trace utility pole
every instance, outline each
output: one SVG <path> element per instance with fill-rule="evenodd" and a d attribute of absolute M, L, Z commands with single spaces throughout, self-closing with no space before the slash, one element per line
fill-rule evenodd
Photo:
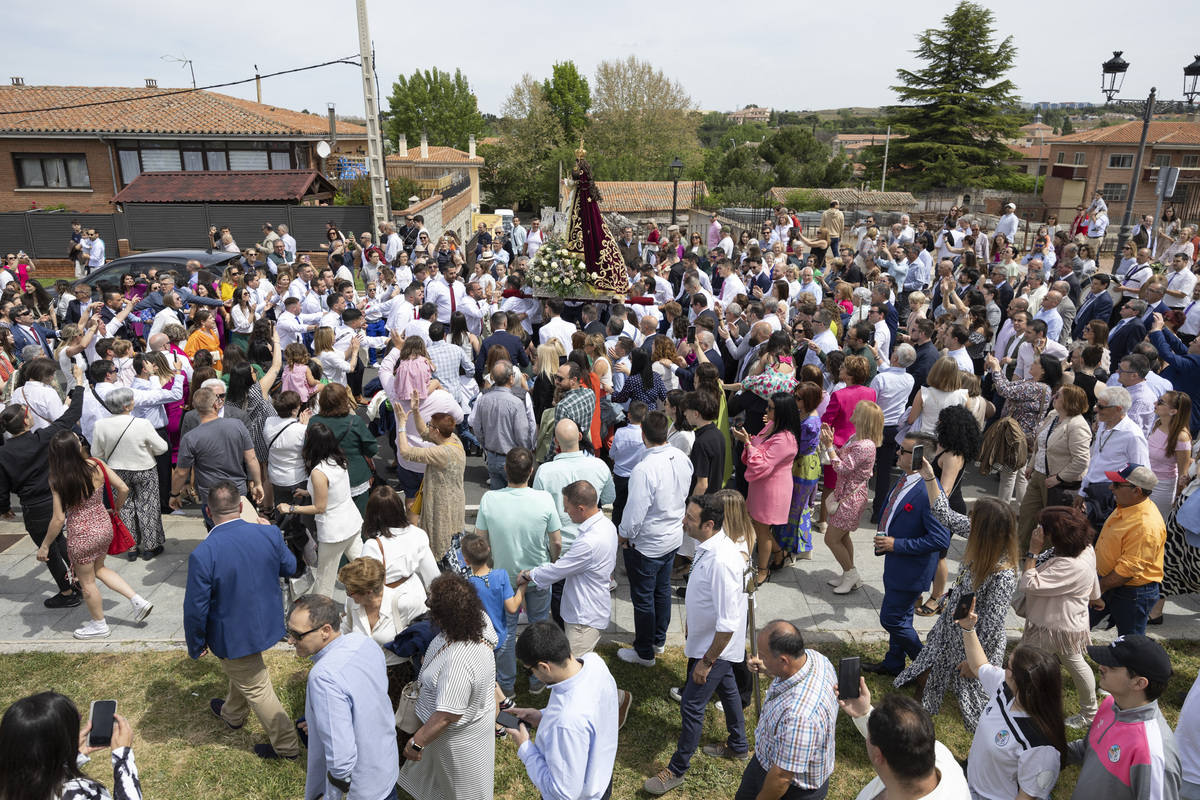
<path fill-rule="evenodd" d="M 881 193 L 885 191 L 886 183 L 886 175 L 887 165 L 890 143 L 890 125 L 888 125 L 885 140 L 885 150 L 883 162 L 881 184 L 880 191 Z"/>
<path fill-rule="evenodd" d="M 390 220 L 390 210 L 385 191 L 385 175 L 382 142 L 379 121 L 378 98 L 374 79 L 373 56 L 368 24 L 366 0 L 356 0 L 357 17 L 367 134 L 368 166 L 372 211 L 372 233 L 378 237 L 380 223 Z"/>

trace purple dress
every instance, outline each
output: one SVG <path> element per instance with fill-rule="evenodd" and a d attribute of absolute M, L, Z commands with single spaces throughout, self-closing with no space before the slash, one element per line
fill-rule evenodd
<path fill-rule="evenodd" d="M 770 525 L 784 524 L 788 521 L 792 496 L 792 464 L 799 450 L 794 435 L 786 430 L 766 438 L 765 432 L 755 435 L 743 450 L 742 459 L 746 467 L 746 478 L 749 484 L 747 499 L 747 509 L 751 518 L 757 522 Z"/>

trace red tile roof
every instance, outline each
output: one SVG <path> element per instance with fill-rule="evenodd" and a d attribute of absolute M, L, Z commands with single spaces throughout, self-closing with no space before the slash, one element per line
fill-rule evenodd
<path fill-rule="evenodd" d="M 829 201 L 837 200 L 841 204 L 881 208 L 886 207 L 911 207 L 917 204 L 916 198 L 910 192 L 893 192 L 861 191 L 849 188 L 811 188 L 777 187 L 768 191 L 770 196 L 776 203 L 785 204 L 787 196 L 796 192 L 809 192 Z"/>
<path fill-rule="evenodd" d="M 385 160 L 390 163 L 407 164 L 443 164 L 472 163 L 483 164 L 483 159 L 477 155 L 474 159 L 470 158 L 467 152 L 450 147 L 442 146 L 427 146 L 428 158 L 422 160 L 420 146 L 408 146 L 408 156 L 401 156 L 397 154 L 388 155 Z"/>
<path fill-rule="evenodd" d="M 1122 124 L 1080 131 L 1055 139 L 1053 144 L 1074 143 L 1093 143 L 1137 145 L 1140 141 L 1142 122 L 1133 121 Z M 1147 144 L 1180 145 L 1200 145 L 1200 123 L 1179 121 L 1152 121 L 1149 126 Z"/>
<path fill-rule="evenodd" d="M 1048 155 L 1046 148 L 1033 146 L 1025 147 L 1008 145 L 1009 150 L 1014 154 L 1010 158 L 1020 157 L 1025 158 L 1038 159 L 1040 149 L 1044 158 Z M 1049 139 L 1046 143 L 1049 144 Z"/>
<path fill-rule="evenodd" d="M 606 212 L 619 212 L 624 213 L 671 209 L 674 185 L 673 181 L 597 181 L 596 185 L 602 196 L 601 209 Z M 708 194 L 706 182 L 680 181 L 676 207 L 679 211 L 691 208 L 694 202 Z"/>
<path fill-rule="evenodd" d="M 114 197 L 112 202 L 121 203 L 255 202 L 297 202 L 313 193 L 335 193 L 337 188 L 316 170 L 276 170 L 272 171 L 196 171 L 144 172 Z"/>
<path fill-rule="evenodd" d="M 325 115 L 307 114 L 203 90 L 164 95 L 178 90 L 158 88 L 18 86 L 0 86 L 0 112 L 25 112 L 0 114 L 0 133 L 32 133 L 164 134 L 234 136 L 281 136 L 319 138 L 328 137 L 328 121 Z M 365 137 L 366 129 L 360 126 L 338 121 L 338 135 Z M 98 102 L 109 104 L 50 111 L 44 109 Z"/>

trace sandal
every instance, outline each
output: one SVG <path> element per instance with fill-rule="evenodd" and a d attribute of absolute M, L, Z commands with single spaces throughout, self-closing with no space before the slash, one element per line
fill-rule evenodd
<path fill-rule="evenodd" d="M 944 602 L 938 602 L 931 608 L 930 604 L 934 601 L 930 599 L 916 609 L 916 614 L 925 617 L 935 616 L 941 614 L 945 606 Z"/>
<path fill-rule="evenodd" d="M 760 588 L 766 583 L 770 581 L 771 575 L 771 570 L 768 568 L 757 568 L 757 573 L 755 583 L 756 588 Z M 758 577 L 765 573 L 765 577 Z"/>
<path fill-rule="evenodd" d="M 773 572 L 786 567 L 794 563 L 795 555 L 785 550 L 780 550 L 772 553 L 772 557 L 767 567 L 769 571 Z M 775 555 L 779 555 L 779 561 L 775 560 Z"/>

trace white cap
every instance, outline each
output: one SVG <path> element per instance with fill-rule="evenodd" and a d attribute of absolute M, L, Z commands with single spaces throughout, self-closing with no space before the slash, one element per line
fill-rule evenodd
<path fill-rule="evenodd" d="M 1016 209 L 1016 205 L 1014 203 L 1010 203 L 1005 206 L 1005 208 L 1009 208 Z"/>

